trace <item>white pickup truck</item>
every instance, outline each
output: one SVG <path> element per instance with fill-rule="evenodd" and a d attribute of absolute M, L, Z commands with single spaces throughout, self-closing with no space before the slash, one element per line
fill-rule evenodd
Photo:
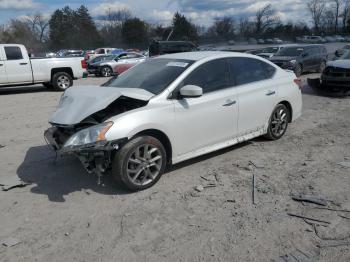
<path fill-rule="evenodd" d="M 26 49 L 23 45 L 11 44 L 0 44 L 0 87 L 18 85 L 32 85 L 42 83 L 45 87 L 57 90 L 62 91 L 73 85 L 73 79 L 79 79 L 87 76 L 86 65 L 84 58 L 75 57 L 63 58 L 30 58 Z"/>

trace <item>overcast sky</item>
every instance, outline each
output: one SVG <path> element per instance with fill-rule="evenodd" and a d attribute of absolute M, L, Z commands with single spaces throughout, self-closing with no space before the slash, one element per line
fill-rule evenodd
<path fill-rule="evenodd" d="M 283 21 L 305 22 L 309 24 L 310 18 L 307 12 L 305 0 L 266 0 L 261 1 L 255 0 L 101 0 L 103 1 L 89 0 L 82 1 L 76 0 L 0 0 L 0 23 L 6 23 L 11 19 L 38 12 L 49 14 L 57 8 L 61 8 L 67 5 L 74 9 L 82 4 L 86 5 L 94 17 L 102 14 L 109 9 L 114 9 L 127 8 L 135 15 L 149 22 L 168 24 L 170 22 L 174 12 L 179 11 L 187 16 L 194 22 L 208 27 L 215 17 L 229 16 L 238 18 L 241 16 L 249 17 L 253 15 L 256 10 L 267 3 L 271 3 L 278 13 Z"/>

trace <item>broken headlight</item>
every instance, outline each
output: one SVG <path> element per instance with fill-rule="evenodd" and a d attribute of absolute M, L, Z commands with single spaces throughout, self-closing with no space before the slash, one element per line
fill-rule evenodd
<path fill-rule="evenodd" d="M 64 145 L 64 147 L 78 146 L 83 145 L 89 144 L 101 141 L 105 141 L 105 135 L 110 128 L 112 127 L 113 123 L 114 122 L 107 122 L 102 124 L 101 124 L 90 127 L 82 130 L 71 136 Z"/>

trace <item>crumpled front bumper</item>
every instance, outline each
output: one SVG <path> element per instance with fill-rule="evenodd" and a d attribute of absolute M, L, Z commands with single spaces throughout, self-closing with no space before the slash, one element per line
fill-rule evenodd
<path fill-rule="evenodd" d="M 59 142 L 56 136 L 56 132 L 59 130 L 55 127 L 51 127 L 44 132 L 44 137 L 48 144 L 52 146 L 54 150 L 61 154 L 86 154 L 100 152 L 106 152 L 119 149 L 127 140 L 127 138 L 117 139 L 119 140 L 107 141 L 100 141 L 93 143 L 75 146 L 71 146 L 65 147 Z"/>
<path fill-rule="evenodd" d="M 112 159 L 115 152 L 125 144 L 129 140 L 126 138 L 122 138 L 117 140 L 111 141 L 99 141 L 95 143 L 85 144 L 86 145 L 72 146 L 64 147 L 63 144 L 57 136 L 58 128 L 55 127 L 51 127 L 44 132 L 44 137 L 48 144 L 52 146 L 55 151 L 60 155 L 74 155 L 79 158 L 85 169 L 90 173 L 95 173 L 98 177 L 98 184 L 102 183 L 101 182 L 101 175 L 106 172 L 110 168 Z"/>

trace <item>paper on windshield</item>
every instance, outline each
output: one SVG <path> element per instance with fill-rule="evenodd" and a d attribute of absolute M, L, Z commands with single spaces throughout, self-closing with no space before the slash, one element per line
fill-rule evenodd
<path fill-rule="evenodd" d="M 172 66 L 179 67 L 183 67 L 183 68 L 188 66 L 188 63 L 182 62 L 170 62 L 165 65 L 167 66 Z"/>

